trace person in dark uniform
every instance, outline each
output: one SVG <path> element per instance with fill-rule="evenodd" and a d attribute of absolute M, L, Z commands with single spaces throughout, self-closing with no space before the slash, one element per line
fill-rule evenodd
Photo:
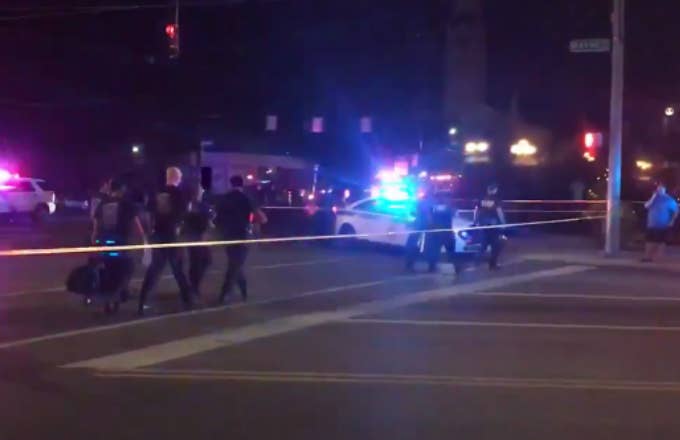
<path fill-rule="evenodd" d="M 95 214 L 99 205 L 110 195 L 111 189 L 112 179 L 105 179 L 100 186 L 98 190 L 90 199 L 90 218 L 94 219 Z"/>
<path fill-rule="evenodd" d="M 125 245 L 130 244 L 130 236 L 133 229 L 146 245 L 146 236 L 136 206 L 124 197 L 126 188 L 122 182 L 114 179 L 109 183 L 109 193 L 103 196 L 96 208 L 93 215 L 92 243 L 96 245 Z M 118 252 L 116 258 L 108 260 L 110 269 L 116 272 L 114 277 L 117 281 L 118 288 L 116 289 L 122 301 L 126 300 L 129 293 L 129 283 L 134 271 L 134 264 L 132 259 L 126 252 Z"/>
<path fill-rule="evenodd" d="M 192 242 L 198 242 L 203 241 L 207 232 L 211 228 L 214 217 L 214 212 L 211 206 L 203 200 L 204 193 L 204 189 L 199 185 L 192 201 L 190 209 L 186 217 L 184 225 L 184 232 L 186 240 Z M 208 268 L 212 262 L 212 258 L 210 248 L 206 246 L 197 246 L 193 247 L 188 247 L 189 263 L 189 280 L 194 294 L 200 297 L 200 285 Z"/>
<path fill-rule="evenodd" d="M 178 167 L 169 167 L 166 172 L 166 185 L 150 199 L 149 209 L 154 223 L 151 237 L 153 243 L 173 243 L 177 242 L 182 224 L 188 211 L 188 199 L 179 187 L 182 180 L 182 174 Z M 145 311 L 147 298 L 150 291 L 155 287 L 166 264 L 169 263 L 176 281 L 180 290 L 181 299 L 185 308 L 192 308 L 191 287 L 183 270 L 182 248 L 171 248 L 153 249 L 151 261 L 146 273 L 141 290 L 138 312 L 142 316 Z"/>
<path fill-rule="evenodd" d="M 414 220 L 410 226 L 411 230 L 416 231 L 422 231 L 430 229 L 432 221 L 432 201 L 429 192 L 415 204 Z M 413 232 L 408 235 L 405 252 L 406 256 L 406 270 L 410 272 L 414 270 L 414 266 L 421 252 L 421 248 L 426 240 L 426 234 L 423 232 Z"/>
<path fill-rule="evenodd" d="M 217 216 L 216 220 L 218 229 L 224 240 L 246 240 L 248 236 L 252 217 L 255 222 L 262 224 L 266 223 L 267 219 L 265 215 L 244 193 L 244 181 L 241 176 L 237 175 L 230 178 L 232 189 L 216 203 Z M 243 300 L 246 300 L 248 295 L 246 278 L 243 270 L 247 257 L 248 249 L 246 244 L 234 244 L 226 246 L 226 252 L 228 260 L 228 264 L 224 280 L 219 297 L 219 302 L 223 303 L 232 292 L 234 285 L 238 284 Z"/>
<path fill-rule="evenodd" d="M 453 263 L 455 272 L 458 276 L 462 271 L 462 267 L 456 255 L 455 248 L 455 236 L 452 229 L 453 215 L 454 215 L 452 203 L 444 193 L 434 194 L 431 205 L 430 224 L 430 228 L 439 231 L 426 233 L 425 253 L 430 272 L 435 272 L 439 261 L 442 247 L 445 249 L 449 260 Z"/>
<path fill-rule="evenodd" d="M 474 216 L 474 224 L 480 226 L 496 226 L 505 224 L 505 219 L 500 198 L 498 196 L 498 185 L 492 184 L 487 187 L 487 192 L 484 198 L 480 200 L 475 209 Z M 491 247 L 491 252 L 489 262 L 489 267 L 492 271 L 498 268 L 498 261 L 502 246 L 502 230 L 498 227 L 481 230 L 482 242 L 482 252 L 485 252 L 487 248 Z"/>

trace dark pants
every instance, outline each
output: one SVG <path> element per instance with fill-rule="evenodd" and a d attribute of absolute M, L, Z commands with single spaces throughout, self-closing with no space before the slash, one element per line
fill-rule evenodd
<path fill-rule="evenodd" d="M 406 256 L 406 267 L 408 270 L 412 270 L 417 259 L 420 253 L 420 241 L 422 234 L 420 233 L 412 233 L 408 235 L 405 252 Z"/>
<path fill-rule="evenodd" d="M 446 253 L 450 261 L 453 263 L 455 271 L 458 274 L 463 270 L 459 260 L 456 255 L 455 248 L 455 239 L 453 233 L 444 231 L 440 232 L 427 233 L 425 239 L 425 253 L 429 268 L 430 271 L 435 271 L 439 262 L 442 246 L 446 251 Z"/>
<path fill-rule="evenodd" d="M 200 292 L 200 285 L 208 268 L 212 262 L 211 250 L 207 247 L 201 246 L 203 247 L 188 247 L 189 263 L 189 281 L 192 287 L 194 293 L 198 295 Z"/>
<path fill-rule="evenodd" d="M 109 261 L 114 272 L 117 283 L 116 289 L 113 295 L 117 295 L 121 302 L 125 302 L 129 297 L 129 287 L 135 268 L 133 259 L 128 254 L 121 253 L 120 257 L 110 257 Z"/>
<path fill-rule="evenodd" d="M 242 244 L 226 246 L 226 251 L 228 263 L 223 285 L 221 291 L 220 300 L 223 300 L 225 296 L 231 294 L 234 284 L 238 284 L 240 290 L 243 298 L 247 298 L 247 283 L 243 269 L 247 258 L 248 250 L 247 246 Z"/>
<path fill-rule="evenodd" d="M 134 273 L 134 260 L 128 255 L 120 252 L 118 256 L 111 256 L 105 253 L 94 259 L 89 263 L 95 265 L 100 264 L 104 264 L 104 270 L 100 282 L 101 293 L 109 294 L 113 298 L 118 299 L 122 302 L 126 301 L 129 295 L 129 285 Z"/>
<path fill-rule="evenodd" d="M 448 258 L 454 265 L 455 271 L 458 275 L 462 270 L 462 265 L 455 252 L 455 239 L 452 233 L 444 231 L 440 232 L 426 233 L 418 233 L 410 234 L 407 241 L 406 250 L 406 268 L 411 270 L 421 251 L 420 241 L 421 235 L 425 241 L 423 248 L 423 253 L 428 265 L 430 271 L 435 271 L 439 261 L 442 247 L 445 248 Z"/>
<path fill-rule="evenodd" d="M 191 303 L 191 288 L 186 276 L 183 271 L 183 266 L 182 249 L 178 248 L 167 248 L 163 249 L 153 249 L 152 261 L 146 272 L 142 287 L 140 294 L 140 309 L 145 304 L 149 293 L 156 285 L 167 263 L 170 265 L 174 277 L 180 290 L 180 295 L 183 302 L 187 305 Z"/>
<path fill-rule="evenodd" d="M 496 228 L 492 229 L 482 229 L 482 253 L 486 252 L 487 248 L 491 247 L 489 263 L 489 267 L 496 267 L 498 264 L 498 260 L 502 249 L 501 232 L 499 229 Z"/>

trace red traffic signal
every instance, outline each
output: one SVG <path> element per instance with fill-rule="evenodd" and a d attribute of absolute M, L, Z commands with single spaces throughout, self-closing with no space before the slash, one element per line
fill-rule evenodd
<path fill-rule="evenodd" d="M 173 23 L 169 23 L 171 24 L 167 24 L 165 28 L 165 32 L 168 38 L 171 39 L 175 39 L 177 35 L 177 25 Z"/>
<path fill-rule="evenodd" d="M 169 50 L 170 58 L 177 58 L 179 55 L 179 29 L 178 24 L 174 23 L 168 23 L 165 28 L 165 33 L 167 37 L 168 41 L 168 46 Z"/>
<path fill-rule="evenodd" d="M 598 132 L 587 132 L 584 134 L 583 143 L 585 148 L 589 149 L 596 148 L 602 146 L 602 141 L 603 137 L 602 133 Z"/>

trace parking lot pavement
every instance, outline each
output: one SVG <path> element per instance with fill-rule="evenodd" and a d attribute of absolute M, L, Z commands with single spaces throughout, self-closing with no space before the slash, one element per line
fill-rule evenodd
<path fill-rule="evenodd" d="M 451 274 L 403 274 L 400 256 L 372 250 L 344 251 L 314 246 L 259 247 L 251 257 L 252 302 L 235 301 L 228 308 L 210 308 L 178 314 L 173 282 L 167 279 L 157 294 L 157 315 L 139 321 L 128 309 L 115 318 L 87 311 L 62 292 L 20 292 L 0 298 L 0 318 L 6 326 L 0 340 L 4 361 L 0 369 L 0 428 L 9 438 L 44 438 L 57 431 L 72 438 L 211 438 L 231 436 L 238 438 L 477 438 L 675 438 L 680 431 L 675 408 L 680 402 L 680 356 L 675 348 L 680 341 L 680 297 L 674 272 L 667 270 L 517 259 L 495 273 L 477 267 L 455 282 Z M 214 287 L 220 282 L 219 261 L 207 285 Z"/>

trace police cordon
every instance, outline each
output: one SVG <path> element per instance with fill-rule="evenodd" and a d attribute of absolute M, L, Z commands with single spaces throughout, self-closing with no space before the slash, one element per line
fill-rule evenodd
<path fill-rule="evenodd" d="M 133 251 L 148 249 L 157 249 L 199 247 L 206 246 L 210 247 L 227 246 L 241 244 L 263 244 L 350 239 L 358 239 L 379 236 L 389 236 L 415 234 L 443 232 L 454 232 L 493 229 L 503 229 L 554 224 L 570 223 L 594 220 L 602 220 L 606 216 L 586 216 L 563 219 L 504 224 L 500 225 L 476 226 L 465 227 L 456 229 L 449 228 L 399 231 L 380 233 L 365 233 L 334 235 L 320 235 L 285 237 L 262 238 L 238 240 L 196 241 L 188 242 L 154 243 L 131 245 L 93 246 L 74 247 L 23 249 L 6 250 L 0 251 L 0 257 L 38 256 L 87 253 Z"/>

